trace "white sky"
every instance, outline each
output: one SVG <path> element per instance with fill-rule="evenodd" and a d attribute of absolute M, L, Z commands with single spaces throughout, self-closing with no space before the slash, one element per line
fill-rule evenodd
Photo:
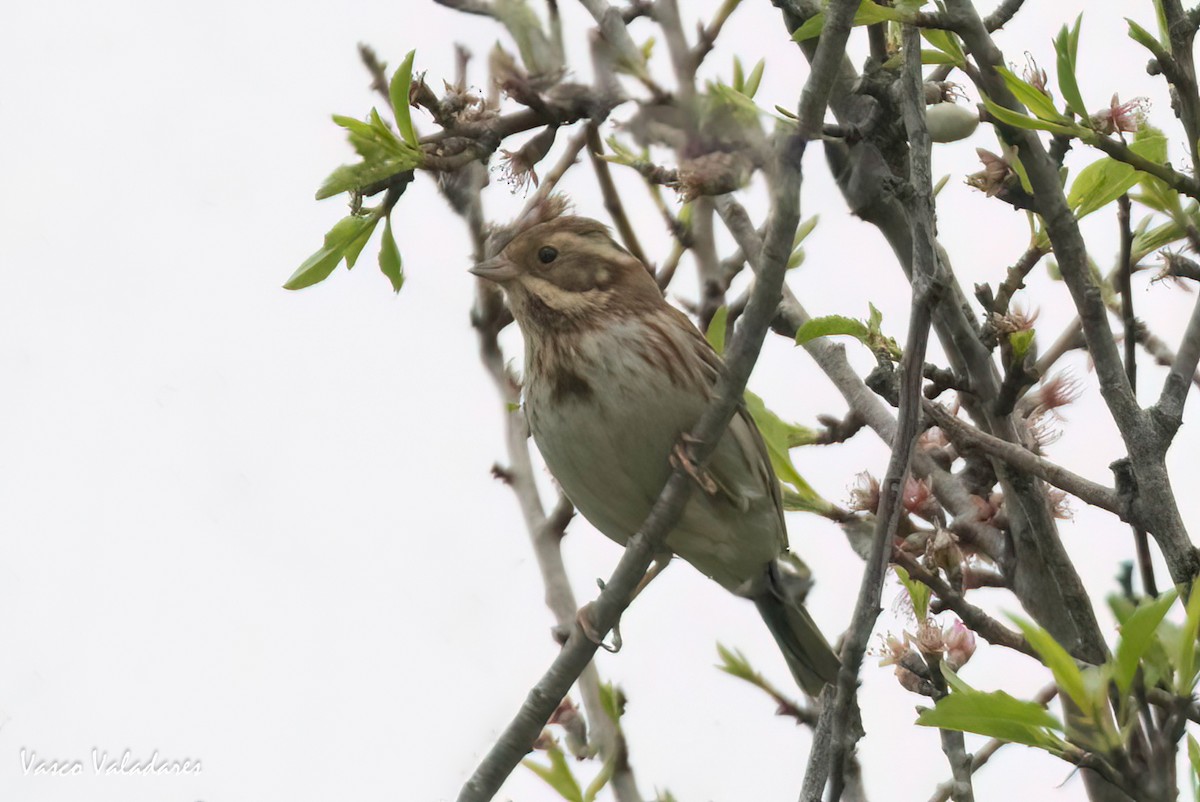
<path fill-rule="evenodd" d="M 409 282 L 394 298 L 368 247 L 358 269 L 296 294 L 279 287 L 344 211 L 340 201 L 313 202 L 315 186 L 351 153 L 329 113 L 361 114 L 375 103 L 354 47 L 366 40 L 394 65 L 413 46 L 434 87 L 452 75 L 452 42 L 485 54 L 499 29 L 424 2 L 156 3 L 151 2 L 13 4 L 0 28 L 0 265 L 0 372 L 6 377 L 0 400 L 0 534 L 0 795 L 3 799 L 174 802 L 285 799 L 451 799 L 555 652 L 536 568 L 510 492 L 489 478 L 489 465 L 502 458 L 501 409 L 478 362 L 467 316 L 473 289 L 465 230 L 423 175 L 402 200 L 395 223 Z M 768 699 L 713 669 L 716 641 L 740 648 L 782 685 L 788 675 L 752 609 L 680 563 L 625 616 L 623 652 L 600 657 L 601 674 L 626 688 L 631 758 L 644 794 L 667 787 L 683 802 L 795 799 L 809 734 L 774 716 Z M 821 214 L 806 266 L 790 280 L 811 312 L 863 315 L 870 299 L 902 342 L 908 288 L 877 233 L 845 212 L 815 147 L 806 158 L 805 215 Z M 949 774 L 934 731 L 910 727 L 918 699 L 868 661 L 862 698 L 868 737 L 860 744 L 872 800 L 925 799 Z M 969 143 L 937 148 L 935 173 L 952 175 L 941 197 L 940 230 L 964 285 L 997 280 L 1026 247 L 1025 217 L 961 185 L 977 146 L 998 150 L 986 127 Z M 1153 117 L 1170 131 L 1173 157 L 1182 152 L 1165 97 L 1109 3 L 1089 3 L 1081 54 L 1084 94 L 1098 108 L 1115 92 L 1154 97 Z M 806 69 L 768 2 L 745 0 L 703 73 L 729 76 L 731 55 L 769 58 L 760 104 L 791 106 Z M 817 570 L 811 610 L 831 638 L 846 625 L 861 570 L 836 528 L 806 516 L 789 516 L 792 544 Z M 773 340 L 752 383 L 782 415 L 804 422 L 845 407 L 805 354 Z M 981 798 L 1083 799 L 1066 763 L 1008 746 L 977 777 Z M 1068 416 L 1051 456 L 1102 482 L 1119 450 L 1082 356 L 1066 359 L 1089 393 Z M 1126 528 L 1082 509 L 1061 533 L 1096 599 L 1112 589 L 1116 562 L 1132 555 Z M 842 502 L 858 470 L 883 474 L 887 451 L 866 432 L 844 447 L 796 452 L 798 467 L 826 497 Z M 1077 1 L 1036 6 L 999 41 L 1018 65 L 1025 49 L 1052 68 L 1051 34 L 1086 4 Z M 982 647 L 963 675 L 974 684 L 1029 696 L 1049 678 L 1031 660 Z M 581 599 L 612 571 L 619 550 L 578 520 L 565 543 L 570 569 Z M 197 778 L 91 776 L 91 750 L 202 761 Z M 1157 333 L 1176 344 L 1193 297 L 1138 277 L 1135 299 Z M 1034 281 L 1044 346 L 1072 316 L 1066 291 L 1038 270 Z M 621 176 L 644 243 L 661 260 L 668 243 L 637 183 Z M 1114 216 L 1104 211 L 1084 226 L 1097 261 L 1107 270 L 1116 244 Z M 83 777 L 24 776 L 20 753 L 85 764 Z M 604 217 L 584 166 L 567 186 L 582 213 Z M 552 799 L 537 779 L 520 769 L 500 798 Z M 499 183 L 487 195 L 489 214 L 502 219 L 522 202 Z M 1185 426 L 1171 459 L 1184 477 L 1197 436 Z M 1156 395 L 1163 371 L 1142 367 L 1143 401 Z M 1010 596 L 984 591 L 976 596 L 995 610 L 1016 610 Z M 683 3 L 688 31 L 716 2 Z M 569 30 L 583 30 L 582 8 L 562 2 Z M 1185 519 L 1197 521 L 1197 498 L 1180 482 Z"/>

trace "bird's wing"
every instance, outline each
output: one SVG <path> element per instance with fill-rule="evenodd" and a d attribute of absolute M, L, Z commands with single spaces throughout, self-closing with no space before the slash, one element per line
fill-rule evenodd
<path fill-rule="evenodd" d="M 745 404 L 740 403 L 707 468 L 719 491 L 735 508 L 744 513 L 768 500 L 774 508 L 774 515 L 778 522 L 778 538 L 781 551 L 788 548 L 780 484 L 774 473 L 765 442 Z M 706 376 L 714 386 L 723 368 L 722 360 L 702 334 L 689 322 L 688 329 L 694 332 L 694 352 L 704 364 Z"/>

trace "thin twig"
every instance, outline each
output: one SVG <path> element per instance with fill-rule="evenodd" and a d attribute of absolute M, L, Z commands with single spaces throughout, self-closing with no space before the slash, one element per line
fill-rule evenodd
<path fill-rule="evenodd" d="M 1016 144 L 1065 281 L 1080 317 L 1082 330 L 1099 379 L 1100 391 L 1127 449 L 1138 491 L 1131 500 L 1137 520 L 1155 537 L 1176 584 L 1190 583 L 1200 570 L 1200 557 L 1192 543 L 1173 492 L 1165 461 L 1166 450 L 1174 433 L 1173 425 L 1182 409 L 1157 410 L 1153 416 L 1139 407 L 1131 389 L 1112 332 L 1100 289 L 1091 274 L 1085 242 L 1064 194 L 1058 168 L 1046 152 L 1040 139 L 1032 132 L 1001 126 L 1010 140 Z M 962 40 L 979 67 L 979 88 L 999 104 L 1015 110 L 1022 108 L 996 69 L 1003 65 L 1003 57 L 984 27 L 972 3 L 967 0 L 947 0 L 947 12 L 955 17 Z M 1197 363 L 1190 360 L 1190 365 L 1171 386 L 1182 386 L 1185 392 Z M 1200 310 L 1196 318 L 1196 356 L 1200 359 Z"/>
<path fill-rule="evenodd" d="M 1182 421 L 1182 415 L 1185 401 L 1191 385 L 1191 380 L 1200 361 L 1200 297 L 1198 299 L 1182 339 L 1173 364 L 1164 383 L 1159 399 L 1154 409 L 1164 425 L 1169 427 L 1172 435 Z"/>
<path fill-rule="evenodd" d="M 936 403 L 925 400 L 925 411 L 930 417 L 956 445 L 961 453 L 973 447 L 1005 462 L 1020 470 L 1038 477 L 1050 484 L 1076 496 L 1084 502 L 1125 518 L 1126 513 L 1116 490 L 1099 484 L 1078 475 L 1040 456 L 1017 444 L 1002 440 L 979 430 L 953 415 Z"/>
<path fill-rule="evenodd" d="M 965 597 L 937 574 L 930 571 L 912 556 L 898 549 L 893 552 L 892 559 L 909 573 L 910 577 L 921 582 L 931 589 L 945 608 L 954 612 L 967 627 L 992 644 L 1009 648 L 1039 660 L 1038 655 L 1022 634 L 1008 628 L 976 606 L 966 601 Z"/>
<path fill-rule="evenodd" d="M 819 758 L 809 760 L 801 800 L 816 799 L 828 778 L 831 800 L 837 802 L 842 792 L 844 763 L 861 735 L 861 727 L 849 725 L 857 720 L 858 675 L 874 623 L 879 613 L 882 589 L 903 507 L 902 496 L 921 416 L 921 385 L 934 304 L 944 277 L 938 276 L 934 237 L 934 216 L 930 167 L 931 142 L 925 123 L 919 33 L 913 26 L 904 26 L 905 67 L 900 79 L 904 122 L 910 144 L 908 190 L 912 193 L 910 218 L 913 253 L 913 273 L 910 323 L 901 369 L 898 429 L 880 492 L 874 536 L 850 626 L 844 638 L 841 654 L 842 664 L 833 703 L 821 712 L 832 717 L 831 744 L 827 762 L 822 766 Z M 833 7 L 827 25 L 833 22 Z M 821 60 L 819 52 L 813 67 Z"/>
<path fill-rule="evenodd" d="M 627 216 L 612 177 L 608 162 L 601 156 L 602 148 L 598 126 L 593 122 L 587 125 L 588 152 L 606 208 L 616 227 L 627 250 L 649 268 L 649 261 L 641 247 L 635 232 Z"/>
<path fill-rule="evenodd" d="M 1136 333 L 1139 325 L 1134 313 L 1132 290 L 1132 258 L 1133 236 L 1131 221 L 1131 202 L 1127 193 L 1118 198 L 1118 224 L 1120 228 L 1120 253 L 1117 267 L 1119 285 L 1122 323 L 1124 332 L 1124 356 L 1126 372 L 1132 392 L 1136 395 L 1137 383 L 1137 366 L 1136 359 L 1138 338 Z M 1157 597 L 1158 593 L 1147 532 L 1135 524 L 1132 528 L 1136 557 L 1144 593 L 1151 597 Z"/>

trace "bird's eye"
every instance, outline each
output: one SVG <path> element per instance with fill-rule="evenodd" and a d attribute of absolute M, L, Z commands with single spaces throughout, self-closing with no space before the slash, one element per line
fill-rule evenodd
<path fill-rule="evenodd" d="M 548 264 L 554 261 L 558 257 L 558 252 L 554 247 L 546 246 L 540 249 L 538 253 L 538 258 L 541 263 Z"/>

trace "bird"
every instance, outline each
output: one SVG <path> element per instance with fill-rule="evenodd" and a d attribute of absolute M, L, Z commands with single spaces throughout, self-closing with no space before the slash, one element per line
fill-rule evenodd
<path fill-rule="evenodd" d="M 676 555 L 731 592 L 752 600 L 778 645 L 797 684 L 812 697 L 835 680 L 841 663 L 800 600 L 809 583 L 792 569 L 780 490 L 763 439 L 745 406 L 740 406 L 703 469 L 688 465 L 682 443 L 705 410 L 722 368 L 721 358 L 688 317 L 667 301 L 647 267 L 613 239 L 606 225 L 586 217 L 564 214 L 524 227 L 498 254 L 470 268 L 472 274 L 500 285 L 525 342 L 522 404 L 530 431 L 548 469 L 574 507 L 599 531 L 622 546 L 638 531 L 681 458 L 703 488 L 691 494 L 678 524 L 666 537 L 667 558 Z"/>

